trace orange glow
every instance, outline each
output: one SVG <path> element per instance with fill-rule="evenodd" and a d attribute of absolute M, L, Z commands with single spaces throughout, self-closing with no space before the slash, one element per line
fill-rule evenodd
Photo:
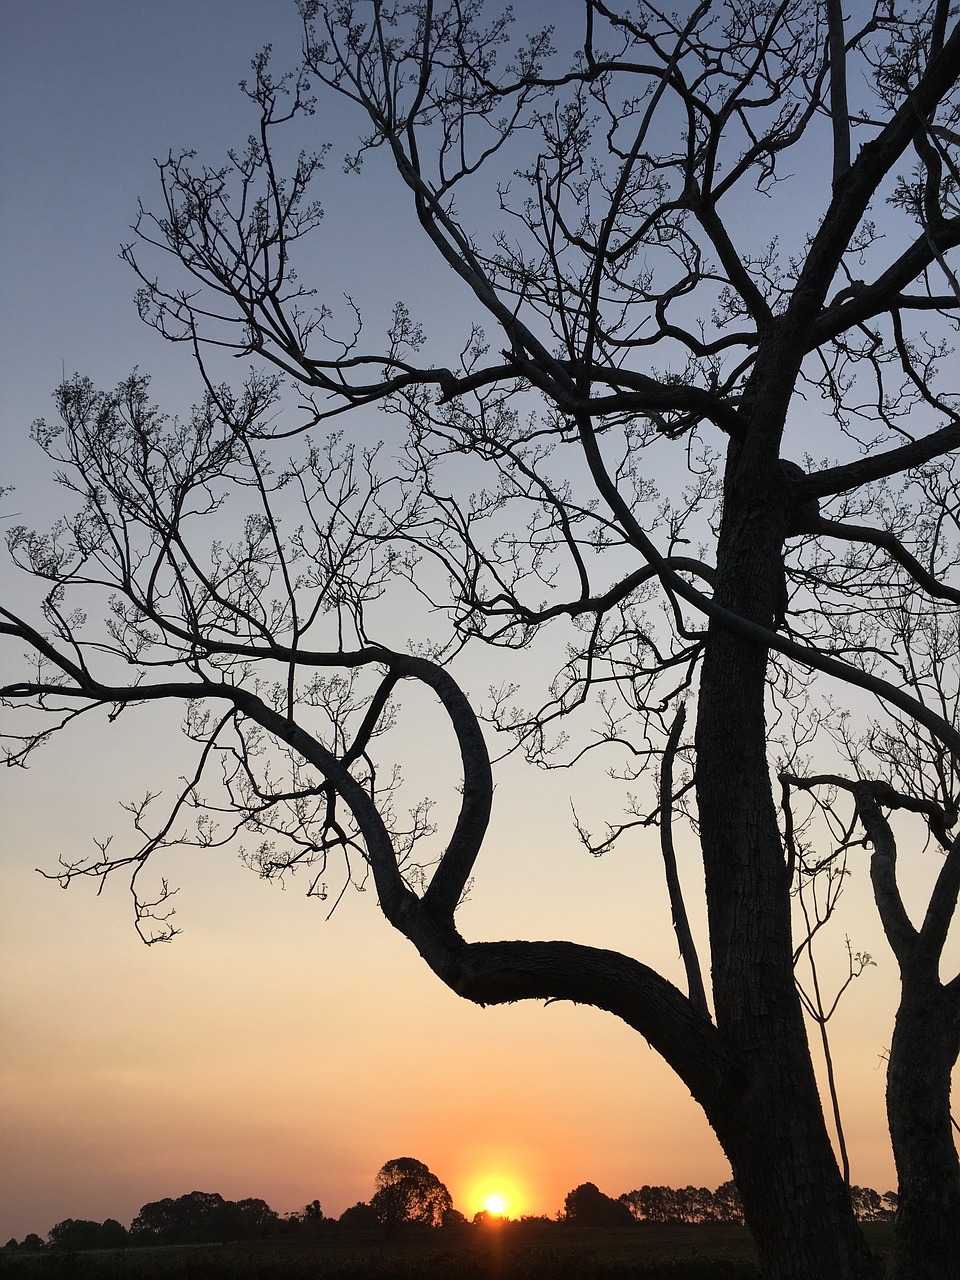
<path fill-rule="evenodd" d="M 471 1221 L 478 1212 L 483 1212 L 491 1221 L 516 1220 L 525 1215 L 552 1212 L 563 1200 L 571 1174 L 565 1169 L 557 1182 L 550 1144 L 553 1133 L 535 1130 L 526 1143 L 500 1139 L 500 1133 L 492 1133 L 486 1142 L 461 1142 L 447 1154 L 442 1154 L 442 1145 L 438 1139 L 432 1168 L 445 1170 L 444 1181 L 451 1191 L 455 1205 Z M 491 1099 L 489 1107 L 498 1130 L 509 1126 L 521 1128 L 524 1117 L 513 1110 L 511 1099 L 495 1105 Z M 494 1209 L 492 1199 L 502 1202 L 502 1208 Z"/>
<path fill-rule="evenodd" d="M 485 1211 L 490 1217 L 499 1219 L 518 1216 L 526 1210 L 526 1196 L 522 1188 L 511 1176 L 502 1174 L 498 1171 L 494 1171 L 487 1175 L 482 1175 L 471 1183 L 466 1201 L 469 1218 L 479 1211 Z"/>

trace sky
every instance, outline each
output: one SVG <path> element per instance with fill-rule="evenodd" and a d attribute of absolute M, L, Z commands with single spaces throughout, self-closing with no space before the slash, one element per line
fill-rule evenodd
<path fill-rule="evenodd" d="M 508 1213 L 557 1213 L 568 1190 L 588 1180 L 612 1196 L 647 1183 L 717 1185 L 730 1176 L 722 1151 L 684 1087 L 636 1034 L 604 1013 L 559 1004 L 477 1009 L 448 992 L 379 915 L 371 893 L 349 896 L 332 917 L 295 882 L 285 889 L 260 883 L 231 853 L 170 856 L 181 934 L 170 946 L 144 948 L 135 934 L 128 891 L 119 876 L 98 895 L 90 882 L 63 891 L 39 874 L 121 825 L 120 802 L 145 792 L 159 767 L 176 760 L 176 717 L 153 709 L 54 740 L 28 769 L 0 776 L 0 1240 L 46 1230 L 65 1217 L 130 1221 L 143 1203 L 200 1189 L 235 1199 L 257 1195 L 284 1213 L 317 1198 L 329 1215 L 371 1195 L 377 1169 L 404 1154 L 424 1161 L 449 1186 L 458 1209 L 472 1215 L 493 1191 L 505 1195 Z M 294 62 L 300 36 L 293 0 L 172 0 L 145 6 L 117 0 L 36 5 L 15 0 L 0 15 L 1 173 L 0 421 L 5 513 L 41 527 L 58 516 L 60 496 L 27 433 L 32 420 L 52 412 L 51 393 L 63 375 L 79 371 L 106 388 L 139 365 L 160 400 L 188 406 L 197 386 L 186 351 L 166 344 L 137 320 L 134 276 L 117 256 L 141 197 L 148 206 L 157 194 L 155 158 L 188 146 L 214 162 L 254 124 L 236 87 L 258 48 L 272 40 L 277 65 Z M 470 900 L 459 918 L 466 937 L 564 937 L 629 951 L 679 975 L 653 832 L 596 861 L 579 844 L 570 819 L 571 778 L 505 769 L 498 774 L 495 817 Z M 895 972 L 860 879 L 848 891 L 847 933 L 877 960 L 846 997 L 834 1040 L 855 1182 L 885 1190 L 895 1182 L 883 1118 L 883 1055 L 895 1001 Z M 336 260 L 317 261 L 328 287 L 424 305 L 439 328 L 457 301 L 400 215 L 383 218 L 392 194 L 349 183 L 331 163 L 322 190 Z M 425 777 L 442 778 L 444 746 L 425 733 L 410 749 Z M 345 124 L 325 108 L 314 118 L 321 142 Z M 843 932 L 825 942 L 828 967 L 844 963 Z"/>

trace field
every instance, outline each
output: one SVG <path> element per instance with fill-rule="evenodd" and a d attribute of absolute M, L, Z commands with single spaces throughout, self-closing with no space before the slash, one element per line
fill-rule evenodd
<path fill-rule="evenodd" d="M 309 1240 L 266 1240 L 233 1245 L 188 1246 L 74 1254 L 53 1252 L 0 1256 L 0 1276 L 5 1280 L 365 1280 L 613 1280 L 760 1280 L 753 1247 L 746 1230 L 732 1226 L 663 1226 L 643 1224 L 628 1232 L 588 1232 L 554 1226 L 525 1228 L 515 1223 L 501 1229 L 464 1229 L 397 1233 L 389 1237 L 373 1232 L 324 1232 Z M 881 1255 L 889 1236 L 887 1223 L 868 1228 L 871 1244 Z"/>

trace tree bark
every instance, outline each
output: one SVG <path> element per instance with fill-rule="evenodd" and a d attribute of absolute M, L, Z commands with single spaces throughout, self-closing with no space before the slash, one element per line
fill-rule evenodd
<path fill-rule="evenodd" d="M 955 1001 L 934 976 L 921 977 L 904 975 L 903 991 L 891 1045 L 887 1079 L 887 1109 L 900 1192 L 893 1253 L 886 1280 L 957 1280 L 960 1276 L 960 1163 L 953 1135 L 950 1108 L 951 1071 L 960 1051 L 960 1012 Z"/>
<path fill-rule="evenodd" d="M 731 1165 L 747 1224 L 756 1243 L 763 1275 L 769 1280 L 877 1280 L 881 1267 L 868 1249 L 823 1125 L 810 1103 L 818 1099 L 804 1045 L 782 1043 L 776 1057 L 750 1064 L 750 1087 L 715 1127 Z"/>
<path fill-rule="evenodd" d="M 770 777 L 764 716 L 767 658 L 766 646 L 714 624 L 710 631 L 700 683 L 697 734 L 697 792 L 710 933 L 715 1017 L 724 1042 L 744 1066 L 745 1087 L 710 1118 L 730 1159 L 765 1275 L 774 1280 L 862 1280 L 877 1271 L 854 1215 L 826 1130 L 793 972 L 790 889 Z M 786 515 L 773 430 L 766 439 L 732 447 L 727 465 L 725 508 L 718 546 L 717 602 L 741 616 L 771 627 L 782 586 L 782 548 Z"/>

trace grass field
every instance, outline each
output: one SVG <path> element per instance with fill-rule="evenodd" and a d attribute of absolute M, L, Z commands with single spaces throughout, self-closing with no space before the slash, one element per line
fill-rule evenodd
<path fill-rule="evenodd" d="M 364 1280 L 577 1280 L 759 1280 L 752 1242 L 744 1229 L 732 1226 L 663 1226 L 642 1224 L 634 1230 L 620 1233 L 579 1231 L 555 1226 L 526 1229 L 515 1223 L 503 1228 L 400 1232 L 389 1237 L 373 1232 L 321 1234 L 311 1240 L 269 1240 L 227 1245 L 191 1246 L 73 1254 L 53 1252 L 0 1256 L 0 1276 L 7 1280 Z M 881 1255 L 890 1233 L 887 1223 L 869 1228 L 870 1243 Z"/>

